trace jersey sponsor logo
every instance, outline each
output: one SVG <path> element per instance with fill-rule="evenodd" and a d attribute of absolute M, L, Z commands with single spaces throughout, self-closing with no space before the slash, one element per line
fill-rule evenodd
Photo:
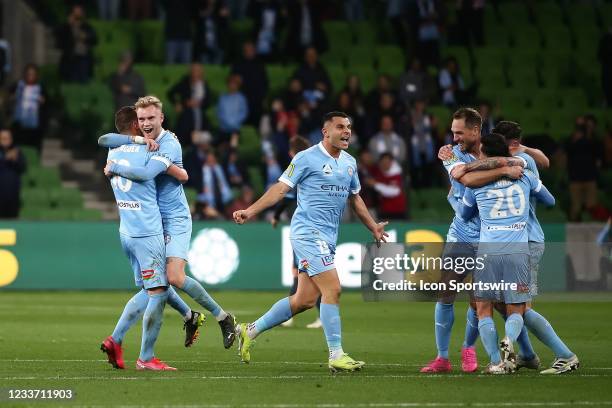
<path fill-rule="evenodd" d="M 523 230 L 526 226 L 526 222 L 519 222 L 510 225 L 498 226 L 488 226 L 487 229 L 491 231 L 519 231 Z"/>
<path fill-rule="evenodd" d="M 155 271 L 153 269 L 149 269 L 147 270 L 143 270 L 141 271 L 141 275 L 143 280 L 148 280 L 152 279 L 155 275 Z"/>
<path fill-rule="evenodd" d="M 321 185 L 321 190 L 325 191 L 338 192 L 348 192 L 349 190 L 349 186 L 344 186 L 328 184 L 325 184 Z"/>
<path fill-rule="evenodd" d="M 330 164 L 324 164 L 322 170 L 325 176 L 330 176 L 334 173 L 333 172 L 332 168 Z"/>
<path fill-rule="evenodd" d="M 334 262 L 334 256 L 332 255 L 328 255 L 321 258 L 321 259 L 324 266 L 329 266 L 333 264 Z"/>
<path fill-rule="evenodd" d="M 139 211 L 141 211 L 141 205 L 140 201 L 139 201 L 118 200 L 117 201 L 117 205 L 120 210 Z"/>

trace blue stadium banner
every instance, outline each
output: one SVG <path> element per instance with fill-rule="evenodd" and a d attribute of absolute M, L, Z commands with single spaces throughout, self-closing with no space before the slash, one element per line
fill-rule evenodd
<path fill-rule="evenodd" d="M 55 289 L 134 289 L 133 275 L 119 241 L 118 224 L 114 222 L 0 222 L 0 290 Z M 268 223 L 253 223 L 239 226 L 229 222 L 195 222 L 193 226 L 192 240 L 189 252 L 189 273 L 208 287 L 223 289 L 282 289 L 291 285 L 293 256 L 289 239 L 289 228 L 286 224 L 274 230 Z M 335 261 L 344 288 L 359 288 L 361 284 L 361 250 L 372 239 L 370 234 L 361 224 L 349 224 L 341 225 Z M 442 224 L 391 223 L 388 228 L 392 241 L 408 244 L 412 242 L 443 242 L 449 225 Z M 563 273 L 539 276 L 542 290 L 565 290 L 566 284 Z M 564 242 L 566 226 L 562 224 L 544 226 L 547 238 L 551 241 Z M 542 268 L 541 270 L 565 271 L 565 257 L 550 255 L 541 261 L 557 263 L 554 268 Z"/>

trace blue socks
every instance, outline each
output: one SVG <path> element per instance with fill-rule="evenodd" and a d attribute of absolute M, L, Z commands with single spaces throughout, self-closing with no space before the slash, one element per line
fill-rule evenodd
<path fill-rule="evenodd" d="M 141 317 L 147 307 L 149 299 L 146 290 L 142 289 L 127 302 L 121 316 L 120 317 L 112 334 L 114 341 L 121 344 L 126 333 Z"/>
<path fill-rule="evenodd" d="M 523 319 L 521 315 L 517 313 L 513 313 L 506 319 L 505 326 L 505 333 L 512 343 L 516 342 L 519 335 L 523 327 Z"/>
<path fill-rule="evenodd" d="M 477 340 L 479 334 L 478 327 L 478 319 L 476 311 L 472 307 L 468 306 L 467 313 L 467 320 L 464 340 L 463 347 L 466 348 L 470 347 L 474 347 Z"/>
<path fill-rule="evenodd" d="M 342 352 L 341 331 L 341 321 L 339 311 L 339 305 L 335 304 L 329 304 L 321 303 L 320 308 L 320 317 L 328 346 L 330 359 L 335 359 L 339 358 Z"/>
<path fill-rule="evenodd" d="M 153 349 L 160 330 L 163 318 L 163 312 L 168 295 L 167 290 L 161 293 L 151 294 L 148 295 L 149 299 L 148 304 L 144 313 L 141 349 L 139 359 L 142 361 L 150 361 L 154 356 L 154 351 Z"/>
<path fill-rule="evenodd" d="M 172 308 L 176 310 L 185 318 L 190 318 L 191 314 L 191 310 L 189 306 L 183 301 L 172 286 L 169 286 L 167 291 L 168 295 L 167 302 Z"/>
<path fill-rule="evenodd" d="M 286 321 L 293 316 L 290 305 L 289 296 L 278 301 L 263 315 L 253 323 L 249 325 L 248 332 L 250 338 L 254 338 L 261 333 L 274 327 Z"/>
<path fill-rule="evenodd" d="M 436 344 L 438 352 L 438 357 L 448 359 L 448 352 L 452 327 L 454 322 L 454 304 L 444 304 L 437 301 L 435 308 L 435 330 Z"/>
<path fill-rule="evenodd" d="M 480 319 L 478 325 L 480 337 L 486 351 L 490 358 L 491 363 L 495 364 L 499 364 L 501 361 L 501 357 L 498 344 L 498 337 L 494 322 L 491 317 L 485 317 L 487 318 Z"/>
<path fill-rule="evenodd" d="M 548 321 L 541 315 L 532 309 L 529 309 L 524 315 L 524 320 L 525 324 L 532 333 L 544 344 L 552 350 L 557 358 L 564 358 L 566 359 L 572 357 L 574 354 L 563 342 L 556 333 Z"/>
<path fill-rule="evenodd" d="M 519 355 L 525 360 L 532 360 L 535 356 L 535 352 L 529 338 L 527 330 L 524 324 L 517 339 L 520 349 Z"/>
<path fill-rule="evenodd" d="M 227 315 L 206 291 L 200 283 L 190 277 L 186 276 L 182 289 L 186 293 L 199 304 L 211 313 L 218 320 L 223 320 Z"/>

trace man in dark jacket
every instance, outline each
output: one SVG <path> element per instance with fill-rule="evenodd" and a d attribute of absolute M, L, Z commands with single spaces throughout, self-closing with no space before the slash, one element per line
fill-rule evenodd
<path fill-rule="evenodd" d="M 20 202 L 21 174 L 25 172 L 26 166 L 25 158 L 21 150 L 14 145 L 11 132 L 7 129 L 2 129 L 0 133 L 0 218 L 17 218 L 19 214 Z"/>
<path fill-rule="evenodd" d="M 79 5 L 74 5 L 66 23 L 59 27 L 57 34 L 57 43 L 62 52 L 60 63 L 60 74 L 61 78 L 67 81 L 82 82 L 88 82 L 91 78 L 93 74 L 93 48 L 97 43 L 97 39 L 96 34 L 92 27 L 86 20 L 85 12 L 83 6 Z"/>
<path fill-rule="evenodd" d="M 268 77 L 263 63 L 257 58 L 255 46 L 252 41 L 247 41 L 243 46 L 243 59 L 232 66 L 231 73 L 239 75 L 242 80 L 242 86 L 241 90 L 247 99 L 249 110 L 249 116 L 247 119 L 247 123 L 257 126 L 262 114 L 264 100 L 268 91 Z"/>

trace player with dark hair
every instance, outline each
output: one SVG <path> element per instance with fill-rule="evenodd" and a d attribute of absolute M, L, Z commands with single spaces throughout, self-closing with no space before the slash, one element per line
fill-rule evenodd
<path fill-rule="evenodd" d="M 297 154 L 277 183 L 270 187 L 262 197 L 247 209 L 234 212 L 233 217 L 236 223 L 242 224 L 253 218 L 262 211 L 278 203 L 290 189 L 297 187 L 297 199 L 298 207 L 292 218 L 290 236 L 293 249 L 299 261 L 298 285 L 296 294 L 280 300 L 267 312 L 253 323 L 238 325 L 239 350 L 242 361 L 246 363 L 250 362 L 250 349 L 254 339 L 263 332 L 277 326 L 295 315 L 314 306 L 318 296 L 321 295 L 320 317 L 329 349 L 328 367 L 332 372 L 361 370 L 365 363 L 351 358 L 342 349 L 339 306 L 341 287 L 334 261 L 335 250 L 339 225 L 347 200 L 361 221 L 371 232 L 376 242 L 385 241 L 388 234 L 383 230 L 388 222 L 375 223 L 359 194 L 360 186 L 355 159 L 344 151 L 349 147 L 352 128 L 349 116 L 342 112 L 330 112 L 324 116 L 322 129 L 323 141 Z"/>

